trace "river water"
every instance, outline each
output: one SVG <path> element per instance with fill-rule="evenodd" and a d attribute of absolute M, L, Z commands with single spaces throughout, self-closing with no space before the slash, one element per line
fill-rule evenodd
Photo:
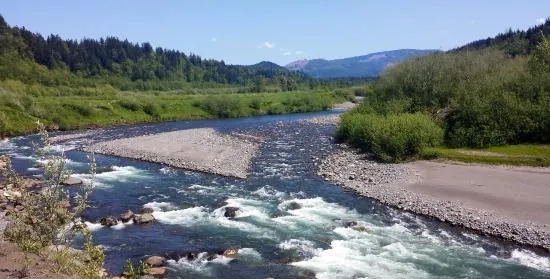
<path fill-rule="evenodd" d="M 125 126 L 102 130 L 90 137 L 111 139 L 124 136 L 202 127 L 213 127 L 223 132 L 252 130 L 270 138 L 261 148 L 261 153 L 254 160 L 251 177 L 244 180 L 170 168 L 161 165 L 96 154 L 98 169 L 97 181 L 91 200 L 92 206 L 83 217 L 94 232 L 95 242 L 105 247 L 107 270 L 114 274 L 120 273 L 126 259 L 138 261 L 148 255 L 165 255 L 169 257 L 169 278 L 298 278 L 407 278 L 550 278 L 550 259 L 549 254 L 478 235 L 437 221 L 392 209 L 326 182 L 315 174 L 314 159 L 327 154 L 332 150 L 331 139 L 334 128 L 330 126 L 304 124 L 296 120 L 332 113 L 320 113 L 256 117 L 228 120 L 183 121 L 155 124 Z M 14 138 L 0 143 L 0 153 L 10 154 L 17 170 L 26 175 L 39 175 L 40 170 L 33 167 L 36 163 L 30 143 L 37 140 L 36 136 Z M 145 206 L 154 208 L 155 223 L 147 225 L 122 224 L 109 228 L 91 223 L 106 215 L 118 215 L 129 209 L 136 212 Z M 71 150 L 80 143 L 74 140 L 56 148 L 67 150 L 68 165 L 76 176 L 86 179 L 87 159 L 83 152 Z M 189 261 L 185 256 L 188 252 L 216 252 L 238 246 L 240 256 L 236 259 L 221 257 L 208 262 L 204 253 Z M 223 216 L 225 206 L 239 206 L 236 218 L 228 219 Z M 352 220 L 367 229 L 359 232 L 346 226 Z M 298 209 L 289 205 L 300 204 Z"/>

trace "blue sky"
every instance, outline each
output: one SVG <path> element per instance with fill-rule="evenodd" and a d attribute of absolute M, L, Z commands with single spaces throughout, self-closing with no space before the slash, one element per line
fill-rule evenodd
<path fill-rule="evenodd" d="M 10 25 L 24 26 L 33 31 L 45 34 L 56 33 L 65 38 L 79 39 L 84 37 L 96 38 L 114 35 L 135 42 L 149 42 L 154 46 L 160 46 L 198 54 L 206 58 L 222 59 L 231 64 L 251 64 L 264 60 L 284 64 L 299 59 L 323 58 L 332 59 L 402 48 L 430 48 L 446 50 L 480 38 L 492 36 L 509 28 L 524 29 L 537 24 L 550 15 L 550 0 L 496 0 L 426 1 L 422 0 L 364 1 L 285 0 L 199 1 L 127 0 L 61 1 L 1 0 L 0 12 Z"/>

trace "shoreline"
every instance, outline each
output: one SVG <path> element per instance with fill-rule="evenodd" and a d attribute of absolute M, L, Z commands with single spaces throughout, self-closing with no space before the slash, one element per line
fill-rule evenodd
<path fill-rule="evenodd" d="M 475 202 L 474 190 L 464 192 L 462 196 L 455 195 L 455 185 L 446 189 L 440 185 L 444 184 L 425 174 L 430 175 L 430 167 L 452 168 L 452 164 L 423 161 L 400 164 L 383 164 L 368 160 L 365 156 L 346 146 L 341 146 L 335 152 L 323 159 L 317 168 L 317 174 L 329 181 L 353 191 L 362 196 L 374 199 L 381 203 L 398 209 L 433 218 L 457 226 L 463 227 L 484 235 L 488 235 L 521 244 L 544 249 L 550 252 L 550 227 L 547 223 L 535 222 L 508 215 L 505 211 L 491 210 L 486 206 L 471 207 Z M 469 171 L 473 168 L 494 169 L 499 168 L 494 166 L 461 165 Z M 456 185 L 468 186 L 462 181 Z M 507 203 L 506 198 L 498 202 Z M 375 175 L 382 173 L 381 179 Z M 445 194 L 444 189 L 451 193 Z M 550 198 L 550 192 L 545 196 Z"/>

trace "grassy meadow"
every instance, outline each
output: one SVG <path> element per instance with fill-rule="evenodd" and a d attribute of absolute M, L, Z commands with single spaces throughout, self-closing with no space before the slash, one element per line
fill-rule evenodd
<path fill-rule="evenodd" d="M 326 110 L 333 104 L 349 99 L 349 95 L 328 90 L 320 90 L 267 93 L 229 93 L 223 88 L 216 95 L 214 89 L 194 90 L 189 92 L 175 91 L 121 91 L 108 85 L 100 85 L 96 87 L 67 87 L 61 86 L 51 87 L 35 84 L 31 85 L 12 80 L 0 81 L 0 136 L 11 136 L 34 132 L 36 128 L 36 120 L 42 121 L 51 129 L 69 130 L 123 124 L 191 119 L 242 117 L 256 115 L 294 113 Z"/>

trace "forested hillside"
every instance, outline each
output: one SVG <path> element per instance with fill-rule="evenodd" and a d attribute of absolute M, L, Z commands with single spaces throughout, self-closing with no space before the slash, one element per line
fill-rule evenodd
<path fill-rule="evenodd" d="M 478 50 L 486 48 L 494 48 L 502 51 L 507 54 L 514 56 L 519 55 L 525 55 L 531 53 L 536 47 L 541 33 L 547 36 L 550 35 L 550 20 L 548 20 L 544 23 L 530 28 L 526 30 L 518 30 L 514 31 L 510 29 L 506 32 L 490 38 L 478 40 L 467 44 L 454 50 L 454 52 L 466 50 Z"/>
<path fill-rule="evenodd" d="M 261 77 L 268 84 L 278 85 L 281 78 L 291 80 L 295 83 L 304 83 L 307 78 L 300 72 L 292 72 L 276 65 L 271 67 L 228 65 L 221 61 L 209 59 L 204 59 L 195 54 L 186 54 L 176 50 L 165 49 L 160 47 L 155 48 L 149 43 L 138 44 L 112 37 L 98 39 L 66 40 L 57 35 L 50 35 L 46 38 L 39 34 L 31 32 L 23 27 L 10 27 L 0 14 L 0 54 L 6 63 L 2 67 L 0 78 L 6 78 L 41 81 L 39 77 L 31 75 L 22 75 L 13 69 L 16 65 L 16 59 L 23 59 L 33 61 L 46 67 L 50 70 L 66 70 L 78 77 L 102 79 L 114 86 L 123 89 L 170 89 L 181 88 L 183 83 L 204 84 L 223 84 L 243 86 L 253 86 Z"/>

